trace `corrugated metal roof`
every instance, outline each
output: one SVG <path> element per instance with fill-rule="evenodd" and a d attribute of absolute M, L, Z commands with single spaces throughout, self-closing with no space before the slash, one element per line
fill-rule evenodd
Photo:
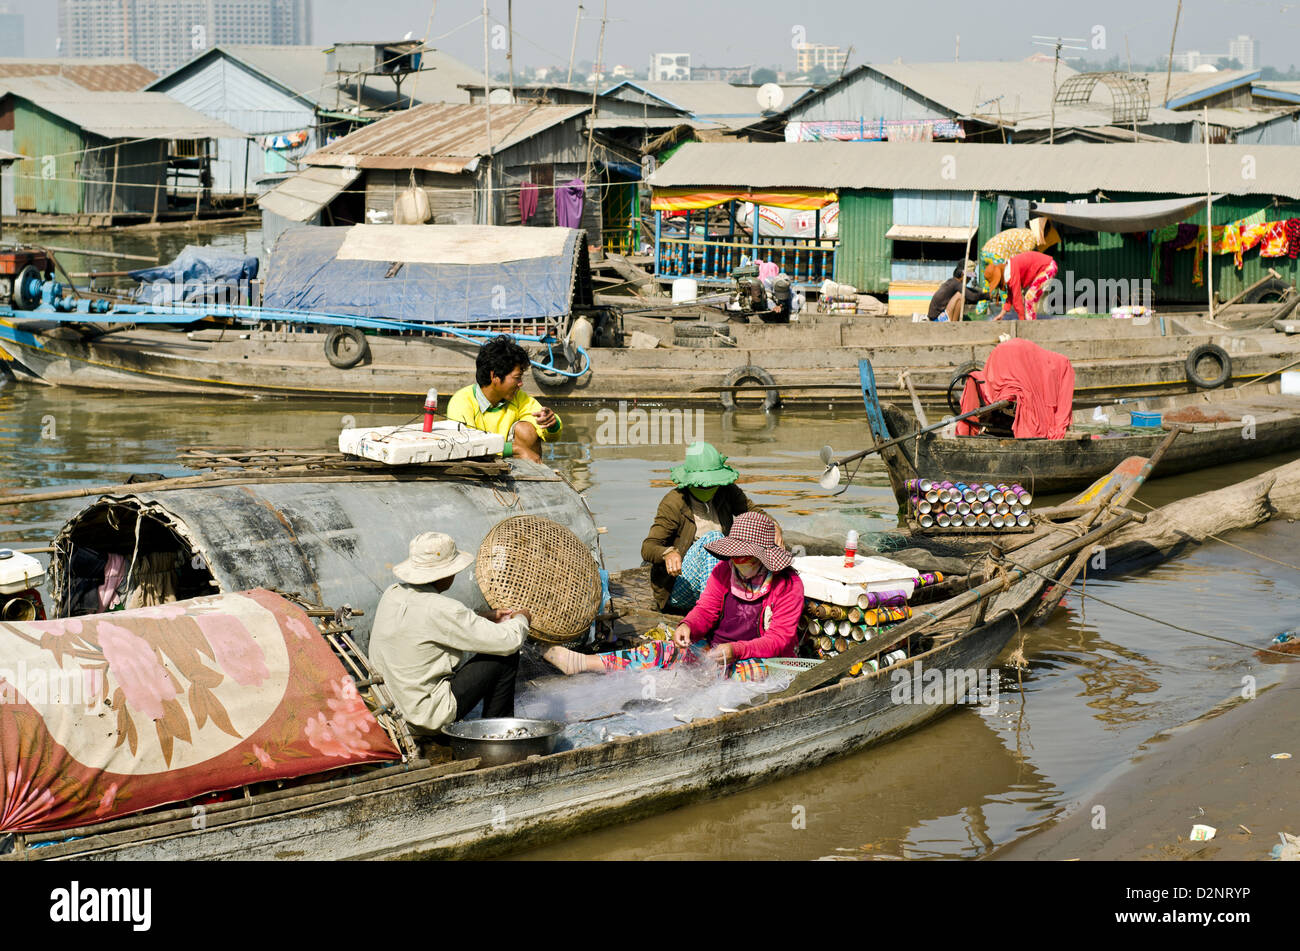
<path fill-rule="evenodd" d="M 305 164 L 397 169 L 419 168 L 431 171 L 458 173 L 475 169 L 480 158 L 489 152 L 486 122 L 487 111 L 484 105 L 428 103 L 404 111 L 359 130 L 312 153 L 304 159 Z M 498 152 L 553 126 L 589 111 L 588 106 L 550 106 L 513 104 L 491 106 L 492 150 Z"/>
<path fill-rule="evenodd" d="M 1133 74 L 1148 80 L 1152 103 L 1165 103 L 1166 79 L 1170 85 L 1168 101 L 1180 105 L 1185 105 L 1218 91 L 1222 91 L 1248 83 L 1260 76 L 1260 70 L 1223 70 L 1209 73 L 1187 72 L 1147 72 Z"/>
<path fill-rule="evenodd" d="M 686 143 L 648 179 L 653 187 L 896 189 L 1025 192 L 1060 192 L 1082 196 L 1098 189 L 1115 192 L 1201 194 L 1206 188 L 1205 148 L 1202 144 L 1145 143 L 1026 145 L 928 143 Z M 1210 148 L 1213 189 L 1232 194 L 1263 194 L 1300 198 L 1300 177 L 1295 174 L 1296 150 L 1288 146 L 1215 145 Z M 1243 160 L 1249 159 L 1255 177 L 1243 178 Z"/>
<path fill-rule="evenodd" d="M 803 109 L 842 85 L 861 80 L 865 71 L 873 71 L 907 88 L 961 118 L 973 118 L 992 124 L 1002 124 L 1025 130 L 1046 129 L 1052 126 L 1053 62 L 1027 61 L 892 64 L 869 64 L 857 67 L 839 80 L 804 98 L 798 105 Z M 1056 106 L 1056 128 L 1109 126 L 1114 122 L 1109 91 L 1100 83 L 1094 91 L 1094 102 L 1088 105 Z M 1147 119 L 1139 124 L 1185 124 L 1193 121 L 1192 116 L 1153 106 Z M 1058 86 L 1078 72 L 1062 64 L 1055 80 Z"/>
<path fill-rule="evenodd" d="M 257 203 L 265 211 L 271 212 L 292 221 L 305 222 L 317 213 L 360 175 L 358 168 L 311 167 L 280 183 L 257 199 Z"/>
<path fill-rule="evenodd" d="M 245 133 L 219 120 L 210 118 L 162 93 L 142 92 L 90 92 L 57 75 L 14 79 L 0 79 L 0 94 L 12 94 L 27 100 L 84 130 L 111 139 L 121 138 L 140 139 L 248 138 Z"/>
<path fill-rule="evenodd" d="M 60 76 L 89 91 L 140 91 L 158 78 L 153 72 L 135 61 L 125 58 L 95 58 L 68 60 L 49 60 L 0 58 L 0 78 L 16 78 L 40 76 Z"/>
<path fill-rule="evenodd" d="M 1208 115 L 1208 120 L 1211 125 L 1237 130 L 1248 129 L 1271 121 L 1281 116 L 1290 114 L 1295 110 L 1290 108 L 1268 109 L 1225 108 L 1212 108 L 1193 113 L 1199 119 Z"/>
<path fill-rule="evenodd" d="M 627 81 L 617 84 L 605 91 L 604 95 L 617 95 L 620 89 L 639 89 L 697 119 L 714 121 L 730 129 L 743 128 L 764 116 L 757 98 L 759 86 L 738 86 L 720 81 Z M 788 106 L 805 94 L 811 87 L 804 85 L 783 85 L 784 105 Z"/>
<path fill-rule="evenodd" d="M 1257 97 L 1276 98 L 1292 101 L 1300 100 L 1300 82 L 1290 81 L 1261 81 L 1252 84 L 1252 94 Z"/>

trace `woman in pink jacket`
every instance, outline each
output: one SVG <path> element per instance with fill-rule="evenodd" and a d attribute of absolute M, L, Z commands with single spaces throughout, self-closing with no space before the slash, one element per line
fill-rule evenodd
<path fill-rule="evenodd" d="M 767 657 L 795 657 L 798 639 L 797 625 L 804 608 L 803 583 L 791 566 L 791 553 L 776 542 L 777 525 L 767 514 L 750 511 L 735 517 L 729 534 L 704 546 L 722 560 L 714 569 L 697 604 L 675 630 L 670 641 L 656 641 L 632 650 L 586 656 L 559 646 L 546 651 L 545 658 L 567 674 L 589 671 L 641 669 L 693 662 L 703 657 L 725 668 Z M 736 673 L 747 678 L 758 674 L 754 664 L 742 664 Z"/>

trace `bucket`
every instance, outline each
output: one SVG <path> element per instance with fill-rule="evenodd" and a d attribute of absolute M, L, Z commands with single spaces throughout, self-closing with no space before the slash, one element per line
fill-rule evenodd
<path fill-rule="evenodd" d="M 674 304 L 696 301 L 698 294 L 698 286 L 696 280 L 688 278 L 677 278 L 672 283 L 672 301 Z"/>
<path fill-rule="evenodd" d="M 1162 420 L 1162 414 L 1157 412 L 1153 413 L 1133 411 L 1131 415 L 1131 422 L 1134 427 L 1149 428 L 1160 428 Z"/>

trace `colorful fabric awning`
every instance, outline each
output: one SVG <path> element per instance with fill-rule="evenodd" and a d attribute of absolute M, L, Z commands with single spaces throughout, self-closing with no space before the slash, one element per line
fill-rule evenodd
<path fill-rule="evenodd" d="M 660 188 L 654 190 L 651 203 L 652 210 L 680 212 L 708 208 L 738 200 L 752 202 L 759 205 L 804 210 L 816 210 L 838 201 L 836 192 L 814 189 L 797 189 L 758 191 L 743 188 L 725 189 Z"/>
<path fill-rule="evenodd" d="M 61 620 L 0 623 L 0 832 L 54 830 L 94 823 L 248 784 L 304 776 L 346 766 L 400 759 L 400 753 L 374 718 L 344 668 L 303 609 L 264 589 Z"/>

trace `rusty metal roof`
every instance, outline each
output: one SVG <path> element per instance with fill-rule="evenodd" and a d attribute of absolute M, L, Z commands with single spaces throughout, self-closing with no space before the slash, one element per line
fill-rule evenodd
<path fill-rule="evenodd" d="M 0 78 L 16 78 L 40 76 L 60 76 L 89 91 L 117 91 L 132 92 L 141 90 L 158 78 L 153 72 L 135 61 L 125 58 L 94 58 L 70 60 L 10 59 L 0 57 Z"/>
<path fill-rule="evenodd" d="M 487 134 L 487 111 L 484 105 L 430 103 L 414 107 L 365 127 L 310 154 L 304 160 L 305 164 L 388 169 L 416 168 L 452 174 L 475 170 L 480 157 L 489 153 Z M 525 104 L 491 105 L 492 151 L 498 152 L 558 124 L 588 112 L 589 106 L 548 106 Z"/>

